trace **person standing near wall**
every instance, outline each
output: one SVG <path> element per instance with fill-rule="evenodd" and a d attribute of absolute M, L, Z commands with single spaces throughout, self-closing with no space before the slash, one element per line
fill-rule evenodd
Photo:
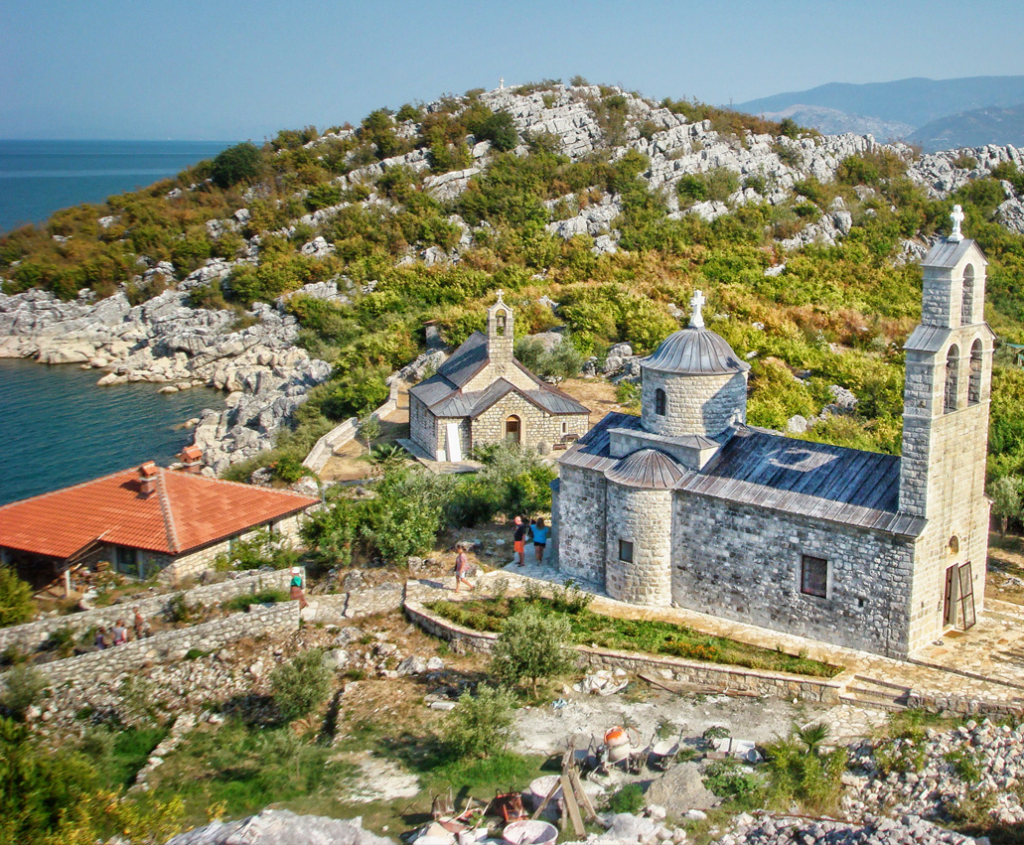
<path fill-rule="evenodd" d="M 542 561 L 548 538 L 549 530 L 546 526 L 543 518 L 538 518 L 533 527 L 533 540 L 537 563 Z"/>
<path fill-rule="evenodd" d="M 291 572 L 292 576 L 290 584 L 290 599 L 299 601 L 299 605 L 300 611 L 308 606 L 307 602 L 304 595 L 302 573 L 298 568 L 292 567 Z"/>
<path fill-rule="evenodd" d="M 528 527 L 524 519 L 520 516 L 516 516 L 514 520 L 514 536 L 513 534 L 515 556 L 513 562 L 522 567 L 525 562 L 525 543 Z"/>

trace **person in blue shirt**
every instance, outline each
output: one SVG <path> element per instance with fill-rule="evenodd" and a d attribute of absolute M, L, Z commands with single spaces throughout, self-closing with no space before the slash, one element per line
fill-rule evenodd
<path fill-rule="evenodd" d="M 532 527 L 533 542 L 536 556 L 537 563 L 542 561 L 548 538 L 549 530 L 545 525 L 544 518 L 538 518 Z"/>

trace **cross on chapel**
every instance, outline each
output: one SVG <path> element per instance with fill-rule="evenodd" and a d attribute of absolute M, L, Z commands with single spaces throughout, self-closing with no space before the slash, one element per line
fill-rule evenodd
<path fill-rule="evenodd" d="M 952 223 L 952 229 L 950 234 L 947 239 L 950 242 L 959 242 L 963 240 L 963 235 L 961 231 L 961 225 L 965 218 L 965 215 L 960 205 L 955 205 L 950 216 Z"/>
<path fill-rule="evenodd" d="M 691 299 L 692 313 L 690 323 L 690 327 L 704 327 L 705 324 L 702 316 L 701 309 L 706 300 L 701 290 L 695 290 L 693 297 Z"/>
<path fill-rule="evenodd" d="M 497 302 L 502 302 L 503 292 L 500 288 L 496 292 Z"/>

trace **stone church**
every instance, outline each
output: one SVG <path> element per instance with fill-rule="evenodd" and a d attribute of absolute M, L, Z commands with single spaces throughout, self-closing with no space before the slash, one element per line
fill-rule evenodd
<path fill-rule="evenodd" d="M 792 439 L 745 423 L 748 367 L 719 335 L 703 327 L 700 291 L 694 295 L 691 325 L 669 336 L 642 364 L 642 415 L 610 414 L 560 458 L 553 510 L 555 560 L 564 576 L 604 584 L 610 597 L 636 604 L 679 607 L 888 656 L 904 657 L 953 628 L 971 628 L 983 604 L 990 506 L 984 492 L 993 338 L 983 316 L 986 259 L 978 246 L 958 233 L 961 216 L 954 213 L 953 235 L 935 245 L 924 259 L 922 321 L 907 341 L 902 458 Z"/>
<path fill-rule="evenodd" d="M 544 453 L 565 448 L 589 430 L 589 410 L 570 396 L 543 381 L 523 366 L 514 356 L 514 314 L 498 290 L 496 303 L 488 309 L 487 335 L 475 331 L 431 377 L 410 389 L 410 440 L 438 461 L 462 461 L 476 446 L 511 440 Z"/>

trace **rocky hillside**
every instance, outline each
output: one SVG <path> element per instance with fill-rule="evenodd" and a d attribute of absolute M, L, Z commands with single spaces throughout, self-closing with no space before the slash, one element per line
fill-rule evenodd
<path fill-rule="evenodd" d="M 631 92 L 577 81 L 484 91 L 369 114 L 359 125 L 283 131 L 261 149 L 246 143 L 146 190 L 59 212 L 44 227 L 25 227 L 0 239 L 0 354 L 75 361 L 106 371 L 105 381 L 148 379 L 178 390 L 201 381 L 230 391 L 227 410 L 204 419 L 198 436 L 217 472 L 244 459 L 245 471 L 285 455 L 298 458 L 333 422 L 374 407 L 387 397 L 386 379 L 424 351 L 427 320 L 450 346 L 483 325 L 483 309 L 500 286 L 519 309 L 517 335 L 554 331 L 578 353 L 602 364 L 610 347 L 624 342 L 643 355 L 674 329 L 695 286 L 710 292 L 710 325 L 753 363 L 750 421 L 782 429 L 794 415 L 817 422 L 806 436 L 886 451 L 899 450 L 902 372 L 899 348 L 919 312 L 919 272 L 913 263 L 946 228 L 953 201 L 965 205 L 967 233 L 980 241 L 990 257 L 990 321 L 999 334 L 1024 341 L 1024 304 L 1017 292 L 1024 274 L 1024 162 L 1017 148 L 991 146 L 918 157 L 911 148 L 850 134 L 830 136 L 688 101 L 653 102 Z M 1024 437 L 1008 410 L 1023 385 L 1012 372 L 997 383 L 995 475 L 1024 468 Z M 830 413 L 833 384 L 857 397 L 842 417 Z M 285 419 L 294 430 L 276 436 L 277 451 L 267 451 Z"/>

